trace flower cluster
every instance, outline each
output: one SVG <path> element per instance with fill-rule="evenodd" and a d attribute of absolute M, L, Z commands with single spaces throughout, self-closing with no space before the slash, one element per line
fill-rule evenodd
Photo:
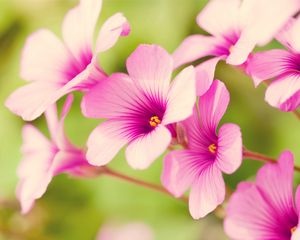
<path fill-rule="evenodd" d="M 113 47 L 121 36 L 127 36 L 130 32 L 130 26 L 126 18 L 119 12 L 105 21 L 98 34 L 95 45 L 93 41 L 95 28 L 102 5 L 102 0 L 81 0 L 80 4 L 67 13 L 62 24 L 62 42 L 50 30 L 42 29 L 32 34 L 26 41 L 21 60 L 21 77 L 29 82 L 10 95 L 5 104 L 14 113 L 27 121 L 31 121 L 45 114 L 51 138 L 50 141 L 32 125 L 27 124 L 23 129 L 22 161 L 18 169 L 19 182 L 16 193 L 24 213 L 30 212 L 35 200 L 43 195 L 52 178 L 61 173 L 87 177 L 99 174 L 121 149 L 126 146 L 125 157 L 129 165 L 135 169 L 146 169 L 167 150 L 170 150 L 164 158 L 161 180 L 167 191 L 176 197 L 182 196 L 189 189 L 189 210 L 194 219 L 203 218 L 225 201 L 226 186 L 222 174 L 233 174 L 240 166 L 246 151 L 242 143 L 242 135 L 239 126 L 233 123 L 219 124 L 229 104 L 230 95 L 224 83 L 213 77 L 219 60 L 238 67 L 252 78 L 255 86 L 266 80 L 272 80 L 267 89 L 265 99 L 272 106 L 284 111 L 296 111 L 300 104 L 300 17 L 295 17 L 300 8 L 300 0 L 211 0 L 197 18 L 197 24 L 210 35 L 189 35 L 171 55 L 159 45 L 140 44 L 126 60 L 127 73 L 107 73 L 98 65 L 97 56 Z M 285 150 L 276 163 L 268 163 L 258 172 L 256 183 L 245 182 L 240 184 L 229 200 L 225 222 L 225 231 L 233 239 L 300 239 L 299 215 L 300 209 L 300 191 L 298 187 L 294 203 L 293 196 L 293 154 Z M 72 105 L 72 91 L 81 91 L 83 95 L 81 106 L 83 117 L 105 119 L 90 135 L 87 141 L 87 150 L 76 147 L 64 135 L 64 120 Z M 254 46 L 264 46 L 275 38 L 287 49 L 277 49 L 253 53 Z M 172 80 L 174 70 L 205 57 L 211 57 L 197 66 L 185 66 Z M 59 118 L 57 114 L 56 101 L 67 95 Z"/>

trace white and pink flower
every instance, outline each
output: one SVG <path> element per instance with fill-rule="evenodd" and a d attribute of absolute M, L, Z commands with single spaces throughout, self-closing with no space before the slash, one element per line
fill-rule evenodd
<path fill-rule="evenodd" d="M 127 68 L 129 75 L 123 74 L 114 74 L 106 81 L 102 81 L 84 96 L 82 107 L 85 116 L 95 118 L 105 118 L 109 120 L 99 125 L 91 134 L 88 140 L 87 158 L 90 163 L 98 166 L 108 164 L 122 147 L 128 144 L 126 151 L 126 157 L 128 162 L 133 168 L 142 169 L 146 168 L 158 157 L 165 151 L 171 141 L 171 134 L 168 129 L 168 125 L 185 119 L 192 114 L 192 110 L 196 100 L 195 77 L 194 67 L 187 67 L 178 74 L 174 81 L 170 82 L 173 69 L 173 61 L 171 56 L 162 48 L 156 45 L 140 45 L 131 55 L 127 60 Z"/>
<path fill-rule="evenodd" d="M 104 23 L 98 34 L 95 46 L 93 46 L 93 38 L 96 25 L 102 5 L 102 0 L 81 0 L 80 4 L 68 12 L 65 17 L 62 26 L 63 41 L 59 40 L 52 32 L 46 29 L 39 30 L 28 37 L 23 50 L 21 62 L 21 77 L 30 83 L 18 89 L 10 95 L 6 102 L 6 106 L 13 112 L 27 121 L 33 120 L 41 115 L 50 105 L 54 103 L 63 96 L 75 90 L 85 91 L 107 76 L 98 65 L 97 60 L 97 55 L 111 48 L 117 41 L 120 36 L 124 36 L 128 34 L 130 30 L 129 25 L 125 17 L 120 13 L 115 14 Z"/>

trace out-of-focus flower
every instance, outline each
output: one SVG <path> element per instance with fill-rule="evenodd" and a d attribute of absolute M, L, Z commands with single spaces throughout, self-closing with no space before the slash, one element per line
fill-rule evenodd
<path fill-rule="evenodd" d="M 197 18 L 198 25 L 213 36 L 207 36 L 198 34 L 187 37 L 177 49 L 173 55 L 175 62 L 175 68 L 184 64 L 206 56 L 215 56 L 218 58 L 211 62 L 213 70 L 219 59 L 226 59 L 227 63 L 235 65 L 243 64 L 247 59 L 250 53 L 256 45 L 263 45 L 269 42 L 290 18 L 294 14 L 300 9 L 300 0 L 211 0 Z"/>
<path fill-rule="evenodd" d="M 273 82 L 268 86 L 265 97 L 266 101 L 272 106 L 276 107 L 284 111 L 292 111 L 299 107 L 300 103 L 300 36 L 300 16 L 296 19 L 292 19 L 283 29 L 278 35 L 277 38 L 288 50 L 279 49 L 275 49 L 263 52 L 257 53 L 250 58 L 247 68 L 248 73 L 252 76 L 255 86 L 258 86 L 262 81 L 274 78 Z"/>
<path fill-rule="evenodd" d="M 28 124 L 23 127 L 23 141 L 22 150 L 23 158 L 18 168 L 17 173 L 19 180 L 17 188 L 17 197 L 20 201 L 23 214 L 27 213 L 32 207 L 36 199 L 40 198 L 45 192 L 49 183 L 55 175 L 65 172 L 74 175 L 81 175 L 81 169 L 87 167 L 91 167 L 85 159 L 85 153 L 70 143 L 64 133 L 64 120 L 72 104 L 73 96 L 69 95 L 63 108 L 60 119 L 57 118 L 56 106 L 54 105 L 47 109 L 46 113 L 46 117 L 49 130 L 51 136 L 51 140 L 49 140 L 37 129 L 32 125 Z"/>
<path fill-rule="evenodd" d="M 128 162 L 133 168 L 140 169 L 145 169 L 159 156 L 163 153 L 170 143 L 171 139 L 171 134 L 168 128 L 169 124 L 185 119 L 190 116 L 196 99 L 195 80 L 195 73 L 193 67 L 188 67 L 178 74 L 174 81 L 170 83 L 173 66 L 173 61 L 170 55 L 163 49 L 156 45 L 140 45 L 131 55 L 127 60 L 127 68 L 129 75 L 123 74 L 114 74 L 106 81 L 102 81 L 84 96 L 82 104 L 82 109 L 86 117 L 101 118 L 107 118 L 108 120 L 96 128 L 89 137 L 88 144 L 87 158 L 90 163 L 96 165 L 105 165 L 115 156 L 124 145 L 128 143 L 126 151 L 126 157 Z"/>
<path fill-rule="evenodd" d="M 286 151 L 281 154 L 277 164 L 267 164 L 260 169 L 257 175 L 256 183 L 244 182 L 240 183 L 236 191 L 232 196 L 229 202 L 227 210 L 227 216 L 225 220 L 225 231 L 232 239 L 241 240 L 265 240 L 270 239 L 291 240 L 300 240 L 299 216 L 300 208 L 300 187 L 297 188 L 295 204 L 293 198 L 293 156 L 291 152 Z"/>
<path fill-rule="evenodd" d="M 163 171 L 161 179 L 164 186 L 173 194 L 177 197 L 181 196 L 190 186 L 191 188 L 189 199 L 189 206 L 190 212 L 193 218 L 197 219 L 205 216 L 212 211 L 223 202 L 225 195 L 225 187 L 222 172 L 229 174 L 233 173 L 240 165 L 242 160 L 242 141 L 240 129 L 236 124 L 224 124 L 219 130 L 217 135 L 216 131 L 218 124 L 225 112 L 229 102 L 229 94 L 225 86 L 222 82 L 215 80 L 210 88 L 199 100 L 198 107 L 195 107 L 193 115 L 182 123 L 187 135 L 187 149 L 171 151 L 165 158 Z"/>
<path fill-rule="evenodd" d="M 96 239 L 97 240 L 142 240 L 140 239 L 147 240 L 155 240 L 154 235 L 152 229 L 147 225 L 143 223 L 135 222 L 137 223 L 131 223 L 121 226 L 117 226 L 114 224 L 107 224 L 102 227 Z"/>
<path fill-rule="evenodd" d="M 93 39 L 94 31 L 101 8 L 102 4 L 102 0 L 81 0 L 80 4 L 68 12 L 65 17 L 63 22 L 62 29 L 63 41 L 61 41 L 50 31 L 46 29 L 42 29 L 32 34 L 27 40 L 22 54 L 21 67 L 21 77 L 30 82 L 30 83 L 16 90 L 6 101 L 6 106 L 13 112 L 28 121 L 33 120 L 38 117 L 52 104 L 58 100 L 62 96 L 75 90 L 84 90 L 88 89 L 107 75 L 102 70 L 97 64 L 97 57 L 98 53 L 106 51 L 113 46 L 121 35 L 127 35 L 129 32 L 129 26 L 125 17 L 120 13 L 115 14 L 105 22 L 99 32 L 94 49 L 93 44 Z"/>

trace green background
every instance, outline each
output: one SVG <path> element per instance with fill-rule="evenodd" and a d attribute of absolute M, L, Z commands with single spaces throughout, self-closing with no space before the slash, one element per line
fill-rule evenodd
<path fill-rule="evenodd" d="M 142 221 L 152 228 L 157 240 L 216 240 L 227 239 L 222 228 L 222 221 L 212 213 L 207 218 L 197 221 L 192 220 L 184 203 L 167 196 L 105 176 L 94 179 L 75 179 L 63 175 L 56 177 L 50 185 L 46 194 L 39 200 L 30 214 L 22 216 L 17 212 L 14 192 L 17 181 L 16 169 L 21 157 L 20 153 L 22 120 L 12 114 L 4 107 L 3 102 L 12 91 L 25 83 L 19 76 L 19 67 L 20 53 L 26 37 L 32 32 L 40 28 L 48 28 L 60 36 L 61 23 L 64 15 L 70 8 L 76 5 L 78 1 L 68 0 L 0 0 L 0 147 L 0 239 L 38 239 L 86 240 L 94 239 L 102 224 L 113 221 L 123 224 L 134 221 Z M 99 25 L 115 12 L 123 12 L 130 22 L 132 29 L 130 36 L 120 40 L 115 47 L 100 57 L 101 64 L 107 72 L 124 71 L 124 63 L 129 54 L 141 43 L 154 43 L 163 46 L 171 53 L 187 35 L 202 32 L 195 23 L 196 15 L 207 2 L 202 0 L 104 0 Z M 267 105 L 264 100 L 265 86 L 255 89 L 251 80 L 239 70 L 221 63 L 217 69 L 216 77 L 225 82 L 231 94 L 231 102 L 222 122 L 231 122 L 239 124 L 242 130 L 244 145 L 248 148 L 275 157 L 283 150 L 290 149 L 295 155 L 298 165 L 300 165 L 300 154 L 299 141 L 300 123 L 291 113 L 283 113 Z M 100 122 L 96 120 L 84 119 L 79 108 L 81 94 L 77 92 L 75 103 L 70 114 L 66 120 L 66 132 L 76 145 L 83 147 L 90 132 Z M 159 183 L 163 159 L 158 159 L 149 169 L 142 171 L 135 171 L 129 168 L 122 152 L 108 165 L 119 171 L 149 181 Z M 261 163 L 246 159 L 241 167 L 234 175 L 224 177 L 230 187 L 234 188 L 239 181 L 254 178 L 256 170 L 260 167 Z M 47 134 L 43 117 L 33 122 Z M 278 43 L 274 42 L 265 48 L 280 47 Z M 299 182 L 297 177 L 295 184 Z"/>

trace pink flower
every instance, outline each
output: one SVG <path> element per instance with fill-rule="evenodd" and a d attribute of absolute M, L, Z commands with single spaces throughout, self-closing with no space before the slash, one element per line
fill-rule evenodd
<path fill-rule="evenodd" d="M 102 81 L 84 96 L 82 107 L 85 116 L 96 118 L 107 118 L 108 120 L 97 127 L 91 134 L 88 140 L 87 160 L 94 165 L 105 165 L 115 156 L 124 145 L 128 144 L 126 151 L 126 157 L 128 162 L 133 168 L 140 169 L 145 169 L 159 156 L 163 153 L 168 146 L 171 140 L 171 134 L 168 128 L 169 124 L 185 119 L 192 114 L 193 105 L 195 104 L 195 75 L 193 67 L 188 67 L 178 74 L 174 81 L 170 83 L 173 66 L 173 62 L 171 56 L 163 49 L 156 45 L 140 45 L 129 57 L 126 64 L 129 75 L 123 74 L 113 74 L 108 81 Z"/>
<path fill-rule="evenodd" d="M 163 171 L 161 179 L 163 184 L 174 196 L 179 197 L 191 186 L 189 201 L 189 209 L 191 214 L 194 219 L 202 218 L 212 211 L 223 202 L 225 195 L 225 184 L 222 176 L 222 172 L 229 174 L 233 173 L 240 165 L 242 160 L 242 142 L 240 128 L 234 124 L 224 124 L 219 130 L 217 135 L 216 131 L 218 124 L 225 112 L 229 102 L 229 94 L 225 86 L 222 82 L 215 80 L 206 94 L 199 98 L 198 108 L 195 107 L 193 115 L 182 123 L 187 135 L 187 149 L 171 151 L 165 158 Z"/>
<path fill-rule="evenodd" d="M 106 76 L 102 69 L 97 64 L 97 57 L 98 53 L 106 51 L 115 44 L 119 36 L 129 34 L 129 26 L 122 14 L 118 13 L 109 18 L 103 25 L 99 32 L 96 43 L 95 49 L 92 43 L 94 31 L 101 8 L 102 0 L 81 0 L 80 4 L 68 12 L 65 17 L 63 22 L 62 29 L 63 41 L 60 41 L 53 33 L 46 29 L 42 29 L 32 34 L 27 40 L 22 54 L 21 67 L 21 76 L 30 83 L 16 90 L 6 101 L 6 105 L 11 111 L 20 116 L 25 120 L 33 120 L 38 117 L 52 104 L 58 100 L 62 96 L 75 90 L 86 90 Z"/>
<path fill-rule="evenodd" d="M 121 226 L 117 226 L 114 224 L 105 224 L 101 229 L 96 239 L 97 240 L 142 240 L 140 239 L 147 240 L 154 240 L 154 235 L 152 229 L 147 225 L 143 223 L 136 222 L 133 223 L 128 224 Z"/>
<path fill-rule="evenodd" d="M 229 202 L 227 210 L 227 216 L 225 220 L 225 231 L 232 239 L 241 240 L 291 240 L 300 240 L 299 216 L 300 208 L 300 187 L 297 188 L 295 204 L 293 198 L 293 156 L 291 152 L 286 151 L 281 154 L 277 164 L 267 164 L 260 169 L 257 175 L 256 183 L 244 182 L 240 183 L 236 191 L 232 196 Z"/>
<path fill-rule="evenodd" d="M 294 19 L 289 22 L 282 31 L 278 34 L 278 38 L 287 49 L 288 50 L 276 49 L 258 53 L 251 57 L 248 66 L 248 72 L 253 78 L 255 86 L 258 86 L 262 81 L 274 78 L 273 82 L 269 85 L 266 92 L 265 99 L 270 105 L 278 108 L 284 111 L 292 111 L 298 108 L 300 104 L 300 45 L 300 18 Z"/>
<path fill-rule="evenodd" d="M 216 56 L 217 60 L 210 62 L 214 70 L 219 59 L 226 59 L 227 63 L 235 65 L 243 64 L 246 61 L 249 54 L 257 44 L 264 45 L 269 42 L 280 29 L 288 20 L 288 19 L 300 9 L 300 0 L 211 0 L 197 18 L 197 22 L 200 27 L 212 35 L 209 36 L 198 34 L 187 37 L 173 54 L 176 68 L 186 63 L 208 56 Z"/>
<path fill-rule="evenodd" d="M 73 97 L 69 96 L 66 101 L 62 111 L 61 118 L 58 120 L 55 106 L 51 107 L 46 111 L 47 121 L 51 137 L 50 141 L 37 129 L 32 125 L 28 124 L 24 126 L 22 134 L 23 136 L 23 141 L 22 150 L 23 158 L 18 168 L 17 173 L 19 180 L 17 188 L 17 197 L 21 203 L 22 213 L 24 214 L 30 211 L 34 204 L 35 200 L 41 197 L 45 192 L 49 183 L 55 175 L 65 172 L 75 175 L 81 175 L 81 167 L 89 166 L 85 158 L 85 153 L 71 144 L 65 136 L 63 127 L 65 118 L 71 106 Z"/>

